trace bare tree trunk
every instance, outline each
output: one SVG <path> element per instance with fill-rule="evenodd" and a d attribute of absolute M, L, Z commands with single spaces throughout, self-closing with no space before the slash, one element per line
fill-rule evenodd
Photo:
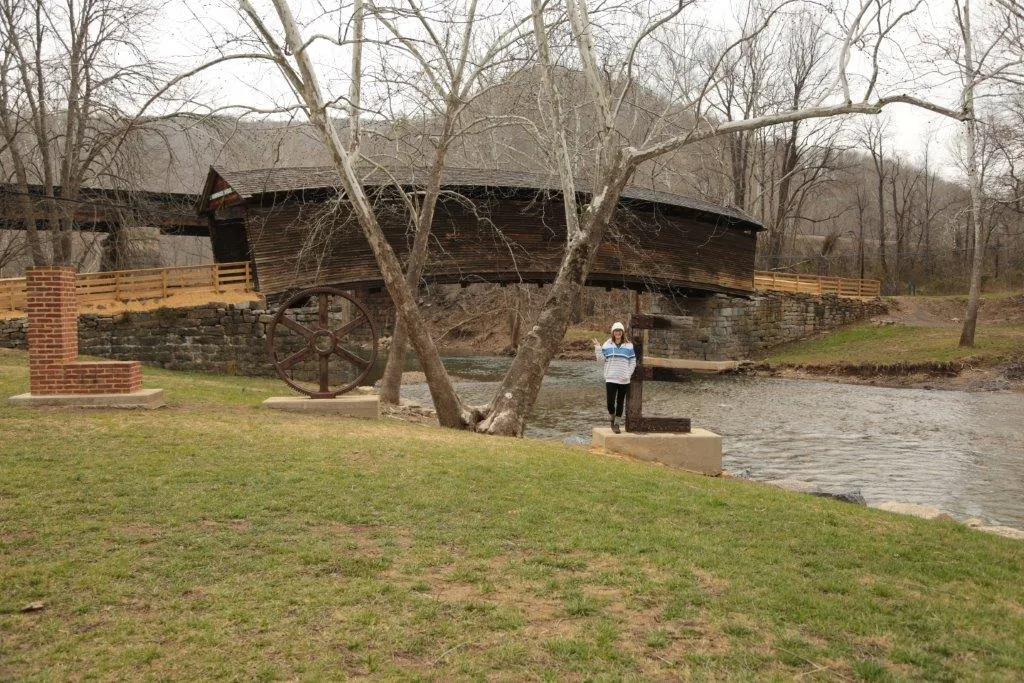
<path fill-rule="evenodd" d="M 974 347 L 978 312 L 980 305 L 981 281 L 985 249 L 985 236 L 983 232 L 982 205 L 982 192 L 977 153 L 977 122 L 973 118 L 965 122 L 968 163 L 967 171 L 971 200 L 971 218 L 974 245 L 968 302 L 959 342 L 960 347 Z"/>
<path fill-rule="evenodd" d="M 511 289 L 509 311 L 509 349 L 513 355 L 517 353 L 521 342 L 523 317 L 522 310 L 523 303 L 522 298 L 522 291 L 519 285 L 513 285 Z"/>
<path fill-rule="evenodd" d="M 982 204 L 982 189 L 980 173 L 980 163 L 977 146 L 978 140 L 978 125 L 975 108 L 974 85 L 977 72 L 973 59 L 973 39 L 971 25 L 970 0 L 965 0 L 962 14 L 958 15 L 958 22 L 963 40 L 965 73 L 964 78 L 963 104 L 964 112 L 969 115 L 964 124 L 965 128 L 968 163 L 967 171 L 971 201 L 971 219 L 973 231 L 973 255 L 968 302 L 959 343 L 960 347 L 974 347 L 978 311 L 980 304 L 981 279 L 983 267 L 985 247 L 985 235 L 983 231 Z"/>
<path fill-rule="evenodd" d="M 879 150 L 876 163 L 877 181 L 876 194 L 877 206 L 879 214 L 878 234 L 879 246 L 879 265 L 883 282 L 888 277 L 886 253 L 886 229 L 884 191 L 884 160 L 881 149 L 881 138 L 879 138 Z"/>
<path fill-rule="evenodd" d="M 56 199 L 50 200 L 54 206 L 53 214 L 49 227 L 52 243 L 53 264 L 67 266 L 72 265 L 73 257 L 73 219 L 65 217 L 63 212 Z"/>
<path fill-rule="evenodd" d="M 436 205 L 439 196 L 445 151 L 439 148 L 429 175 L 428 186 L 419 215 L 414 218 L 416 225 L 413 243 L 407 265 L 405 277 L 407 286 L 412 293 L 416 291 L 426 262 L 428 247 Z M 404 368 L 408 345 L 408 329 L 403 317 L 399 315 L 396 320 L 384 373 L 381 381 L 380 401 L 391 404 L 398 404 L 400 397 L 401 378 Z M 451 128 L 446 126 L 446 134 Z"/>
<path fill-rule="evenodd" d="M 42 246 L 36 223 L 37 218 L 34 203 L 28 192 L 27 183 L 19 183 L 20 204 L 22 211 L 28 249 L 33 265 L 40 266 L 49 264 Z"/>
<path fill-rule="evenodd" d="M 455 392 L 425 323 L 419 313 L 414 296 L 406 282 L 400 264 L 378 222 L 344 145 L 327 114 L 326 106 L 303 38 L 286 0 L 272 0 L 285 32 L 286 42 L 298 68 L 298 73 L 291 67 L 286 54 L 263 24 L 261 17 L 246 0 L 239 3 L 273 52 L 283 73 L 304 103 L 308 117 L 324 139 L 341 184 L 351 204 L 351 208 L 373 252 L 398 315 L 405 319 L 433 399 L 439 422 L 444 427 L 462 428 L 476 421 L 472 411 L 466 410 Z M 351 74 L 356 79 L 360 74 Z"/>
<path fill-rule="evenodd" d="M 477 426 L 477 430 L 488 434 L 521 435 L 528 417 L 535 403 L 542 380 L 568 329 L 574 304 L 577 300 L 607 227 L 610 222 L 629 174 L 623 169 L 607 180 L 584 211 L 579 233 L 567 239 L 566 252 L 548 298 L 543 307 L 536 323 L 524 336 L 516 356 L 491 402 L 487 415 Z"/>

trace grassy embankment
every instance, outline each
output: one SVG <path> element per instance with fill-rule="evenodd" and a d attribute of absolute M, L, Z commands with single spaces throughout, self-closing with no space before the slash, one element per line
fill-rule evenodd
<path fill-rule="evenodd" d="M 959 348 L 960 320 L 966 305 L 966 298 L 958 296 L 934 297 L 902 297 L 890 300 L 891 318 L 896 324 L 880 325 L 869 323 L 852 326 L 818 338 L 781 346 L 771 350 L 765 360 L 773 365 L 816 365 L 859 364 L 872 365 L 964 362 L 977 367 L 992 366 L 1011 361 L 1024 359 L 1024 298 L 1018 293 L 998 293 L 984 295 L 976 337 L 976 346 L 972 348 Z"/>
<path fill-rule="evenodd" d="M 1021 678 L 1024 671 L 1024 544 L 945 522 L 907 518 L 740 481 L 704 478 L 551 443 L 491 438 L 393 422 L 336 421 L 261 411 L 259 400 L 281 389 L 277 382 L 146 370 L 147 385 L 167 388 L 172 406 L 155 412 L 78 412 L 0 407 L 0 678 L 313 678 L 352 675 L 459 677 L 494 675 L 511 679 L 643 676 L 864 678 Z M 27 383 L 24 354 L 0 351 L 0 398 L 23 391 Z M 45 604 L 40 611 L 18 611 L 33 601 Z"/>
<path fill-rule="evenodd" d="M 975 348 L 958 348 L 959 329 L 948 327 L 927 327 L 903 324 L 879 325 L 869 323 L 852 326 L 818 338 L 773 348 L 765 360 L 770 364 L 825 365 L 842 363 L 861 364 L 885 364 L 897 362 L 915 363 L 963 361 L 968 360 L 977 365 L 991 365 L 1024 356 L 1024 324 L 998 324 L 979 327 Z"/>

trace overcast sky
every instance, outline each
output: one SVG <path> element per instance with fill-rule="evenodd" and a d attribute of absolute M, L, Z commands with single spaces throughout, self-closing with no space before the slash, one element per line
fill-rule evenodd
<path fill-rule="evenodd" d="M 215 45 L 221 45 L 225 52 L 246 51 L 243 45 L 225 45 L 225 37 L 243 35 L 249 32 L 231 0 L 189 0 L 168 3 L 163 7 L 153 46 L 155 56 L 175 63 L 182 67 L 216 56 Z M 220 104 L 239 103 L 263 108 L 294 103 L 280 76 L 268 63 L 247 63 L 235 62 L 216 67 L 195 82 L 202 84 L 204 98 Z M 931 154 L 943 164 L 942 174 L 952 178 L 960 177 L 953 163 L 953 150 L 959 134 L 959 123 L 908 105 L 895 105 L 888 109 L 886 115 L 890 145 L 915 159 L 921 155 L 927 140 L 931 140 Z M 897 36 L 894 45 L 913 42 L 917 31 L 940 25 L 949 17 L 949 1 L 929 1 Z M 343 87 L 344 69 L 333 66 L 346 63 L 344 55 L 330 54 L 326 47 L 318 54 L 325 82 L 334 93 Z M 726 2 L 716 0 L 702 3 L 700 11 L 708 22 L 729 23 L 742 3 L 737 0 L 732 7 Z M 945 105 L 955 105 L 957 94 L 955 83 L 937 87 L 933 81 L 926 90 L 932 99 L 941 99 Z M 314 16 L 319 6 L 331 6 L 326 0 L 294 0 L 299 16 Z M 890 71 L 883 92 L 889 94 L 899 83 L 899 74 Z M 269 8 L 268 4 L 253 0 L 255 6 Z M 278 22 L 268 16 L 268 24 L 276 27 Z"/>

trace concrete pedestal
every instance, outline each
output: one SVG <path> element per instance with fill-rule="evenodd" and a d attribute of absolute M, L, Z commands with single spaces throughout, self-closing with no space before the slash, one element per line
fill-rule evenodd
<path fill-rule="evenodd" d="M 8 404 L 18 406 L 40 406 L 86 408 L 130 408 L 153 409 L 166 405 L 163 389 L 144 389 L 128 393 L 110 394 L 68 394 L 36 395 L 29 393 L 9 397 Z"/>
<path fill-rule="evenodd" d="M 615 435 L 609 427 L 593 428 L 592 439 L 592 446 L 612 452 L 631 456 L 642 460 L 653 461 L 706 475 L 717 476 L 722 472 L 722 437 L 702 428 L 693 428 L 690 433 L 652 433 L 638 434 L 623 432 Z"/>
<path fill-rule="evenodd" d="M 323 414 L 370 419 L 380 419 L 379 399 L 378 395 L 354 394 L 349 394 L 330 399 L 314 399 L 303 396 L 270 397 L 263 402 L 264 408 L 293 412 L 315 414 Z"/>

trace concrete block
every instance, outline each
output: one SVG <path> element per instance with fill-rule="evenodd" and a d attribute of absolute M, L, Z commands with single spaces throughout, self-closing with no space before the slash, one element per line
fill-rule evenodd
<path fill-rule="evenodd" d="M 379 395 L 349 394 L 330 399 L 314 399 L 304 396 L 294 396 L 270 397 L 263 402 L 264 408 L 293 412 L 315 414 L 323 414 L 370 419 L 379 419 L 380 415 L 379 402 Z"/>
<path fill-rule="evenodd" d="M 943 512 L 937 507 L 903 502 L 889 501 L 872 505 L 872 507 L 890 512 L 918 517 L 926 519 L 937 519 Z"/>
<path fill-rule="evenodd" d="M 129 408 L 154 409 L 166 405 L 164 389 L 143 389 L 132 393 L 111 394 L 75 395 L 67 394 L 45 395 L 35 395 L 28 393 L 9 397 L 8 401 L 9 405 L 35 407 L 43 406 L 54 407 L 85 408 Z"/>
<path fill-rule="evenodd" d="M 716 476 L 722 472 L 722 437 L 703 428 L 693 428 L 690 433 L 651 433 L 639 434 L 624 432 L 615 435 L 609 427 L 593 428 L 592 437 L 592 446 L 598 448 L 648 461 L 652 461 L 707 475 Z"/>

